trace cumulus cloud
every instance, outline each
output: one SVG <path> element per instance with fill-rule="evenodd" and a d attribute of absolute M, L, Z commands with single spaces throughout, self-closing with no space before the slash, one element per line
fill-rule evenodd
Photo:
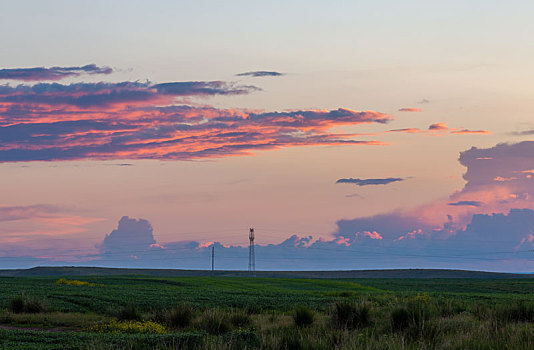
<path fill-rule="evenodd" d="M 153 229 L 151 225 L 147 220 L 130 218 L 127 216 L 123 216 L 118 223 L 118 227 L 105 237 L 102 243 L 98 247 L 102 253 L 107 254 L 127 253 L 133 256 L 146 250 L 151 248 L 156 242 L 153 235 Z"/>
<path fill-rule="evenodd" d="M 110 74 L 114 71 L 109 67 L 99 67 L 94 64 L 91 64 L 79 67 L 54 67 L 46 68 L 44 67 L 28 68 L 0 69 L 0 80 L 40 81 L 54 81 L 72 77 L 80 76 L 82 74 L 89 74 L 93 75 L 98 74 Z"/>
<path fill-rule="evenodd" d="M 471 192 L 475 192 L 481 189 L 502 188 L 508 188 L 511 192 L 524 193 L 530 196 L 534 194 L 534 180 L 529 176 L 534 164 L 534 141 L 525 141 L 520 143 L 510 144 L 499 144 L 495 147 L 483 149 L 474 147 L 466 151 L 460 153 L 459 162 L 468 169 L 463 178 L 467 181 L 464 191 Z M 509 181 L 495 181 L 496 178 L 505 179 Z M 502 182 L 497 185 L 496 182 Z"/>
<path fill-rule="evenodd" d="M 377 178 L 365 179 L 343 178 L 337 180 L 336 183 L 343 183 L 354 184 L 358 186 L 380 185 L 384 185 L 395 182 L 403 181 L 406 179 L 400 178 Z"/>
<path fill-rule="evenodd" d="M 340 231 L 332 239 L 316 238 L 309 235 L 292 235 L 278 244 L 256 245 L 257 264 L 259 269 L 280 270 L 317 270 L 379 268 L 428 268 L 432 267 L 486 269 L 505 271 L 525 271 L 534 266 L 530 261 L 530 251 L 534 237 L 534 210 L 514 210 L 503 214 L 475 214 L 465 229 L 456 229 L 453 236 L 444 236 L 441 231 L 449 230 L 447 226 L 436 229 L 425 227 L 414 228 L 419 223 L 404 221 L 394 214 L 354 220 L 350 223 L 346 222 L 338 223 Z M 117 245 L 118 250 L 111 254 L 103 254 L 90 264 L 114 265 L 121 266 L 168 267 L 170 261 L 173 267 L 209 269 L 211 246 L 216 248 L 216 266 L 221 269 L 246 269 L 248 253 L 246 246 L 233 246 L 211 241 L 207 242 L 185 241 L 143 245 L 143 249 L 132 247 L 127 237 L 123 236 L 121 245 Z M 358 229 L 363 227 L 375 227 L 375 230 Z M 507 232 L 504 238 L 502 232 Z"/>
<path fill-rule="evenodd" d="M 339 221 L 336 236 L 342 239 L 353 232 L 370 231 L 375 230 L 381 234 L 389 251 L 402 255 L 398 250 L 402 248 L 406 254 L 420 254 L 424 250 L 426 256 L 419 259 L 428 261 L 451 260 L 446 256 L 454 256 L 455 263 L 461 261 L 468 266 L 480 266 L 496 268 L 524 269 L 530 258 L 522 254 L 533 247 L 534 235 L 534 204 L 532 200 L 534 193 L 534 181 L 532 177 L 534 160 L 534 141 L 527 141 L 514 144 L 502 144 L 489 148 L 474 148 L 460 153 L 459 162 L 467 168 L 464 178 L 466 182 L 464 188 L 452 194 L 448 200 L 441 200 L 414 208 L 406 208 L 401 211 L 370 217 Z M 458 250 L 464 252 L 466 256 L 458 256 Z M 495 255 L 494 252 L 502 252 L 503 256 Z M 529 269 L 534 269 L 534 264 L 527 265 Z M 506 179 L 506 181 L 498 181 L 494 179 Z M 429 253 L 440 250 L 442 253 Z"/>
<path fill-rule="evenodd" d="M 474 214 L 465 228 L 454 228 L 451 216 L 445 225 L 437 227 L 415 217 L 410 218 L 402 213 L 395 213 L 338 222 L 338 230 L 333 238 L 316 238 L 309 235 L 291 235 L 280 243 L 256 246 L 256 263 L 259 270 L 322 270 L 396 268 L 454 268 L 508 271 L 528 271 L 534 269 L 531 257 L 534 238 L 534 211 L 527 209 L 513 209 L 506 213 Z M 67 258 L 61 254 L 62 260 L 50 257 L 32 258 L 34 263 L 63 265 L 76 260 L 77 265 L 198 269 L 209 269 L 211 260 L 211 248 L 216 249 L 216 269 L 231 269 L 246 270 L 248 260 L 247 233 L 244 229 L 243 246 L 234 246 L 215 241 L 196 241 L 156 242 L 149 221 L 123 217 L 116 229 L 106 236 L 99 246 L 99 254 L 80 255 Z M 13 268 L 28 264 L 25 257 L 11 257 L 9 263 Z M 257 236 L 269 235 L 258 228 Z"/>
<path fill-rule="evenodd" d="M 406 108 L 401 108 L 397 110 L 400 112 L 422 112 L 422 109 L 418 108 L 410 108 L 404 107 Z"/>
<path fill-rule="evenodd" d="M 274 71 L 250 71 L 252 72 L 247 72 L 236 74 L 236 76 L 242 76 L 261 77 L 282 76 L 286 74 Z"/>

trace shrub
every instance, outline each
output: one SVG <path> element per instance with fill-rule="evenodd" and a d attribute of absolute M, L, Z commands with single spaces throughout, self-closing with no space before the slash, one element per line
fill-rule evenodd
<path fill-rule="evenodd" d="M 314 320 L 314 315 L 313 311 L 308 308 L 304 306 L 300 306 L 295 309 L 295 312 L 293 316 L 294 321 L 297 327 L 304 327 L 308 326 L 312 324 Z"/>
<path fill-rule="evenodd" d="M 404 306 L 398 306 L 391 311 L 391 325 L 394 331 L 402 331 L 410 340 L 423 339 L 434 343 L 441 332 L 437 324 L 430 321 L 433 315 L 437 313 L 433 305 L 421 300 L 412 300 Z"/>
<path fill-rule="evenodd" d="M 10 302 L 9 307 L 10 311 L 14 313 L 39 313 L 47 311 L 47 308 L 44 302 L 34 298 L 30 299 L 21 294 L 12 298 Z"/>
<path fill-rule="evenodd" d="M 13 313 L 20 313 L 24 312 L 25 300 L 24 296 L 22 295 L 21 295 L 13 297 L 10 301 L 9 308 Z"/>
<path fill-rule="evenodd" d="M 408 311 L 405 307 L 397 307 L 392 310 L 391 315 L 391 320 L 392 328 L 397 331 L 403 330 L 408 327 L 411 321 L 411 317 L 412 317 Z"/>
<path fill-rule="evenodd" d="M 47 308 L 43 302 L 39 300 L 35 299 L 31 299 L 25 302 L 24 311 L 28 313 L 39 313 L 44 312 L 48 309 Z"/>
<path fill-rule="evenodd" d="M 201 329 L 211 334 L 222 334 L 227 332 L 232 328 L 226 314 L 218 309 L 208 309 L 203 313 L 197 321 L 196 326 Z"/>
<path fill-rule="evenodd" d="M 423 322 L 430 319 L 433 311 L 431 306 L 427 303 L 416 300 L 413 300 L 408 302 L 405 306 L 398 307 L 392 310 L 391 316 L 391 320 L 393 329 L 398 330 L 402 330 L 410 326 L 415 326 L 417 327 Z"/>
<path fill-rule="evenodd" d="M 140 321 L 141 319 L 141 315 L 139 311 L 134 304 L 128 304 L 120 308 L 117 314 L 117 318 L 122 321 L 129 320 L 133 320 Z"/>
<path fill-rule="evenodd" d="M 334 304 L 332 315 L 332 320 L 334 324 L 337 328 L 345 329 L 349 329 L 362 328 L 368 326 L 370 322 L 370 308 L 367 302 L 361 302 L 357 303 L 345 301 L 339 301 Z"/>
<path fill-rule="evenodd" d="M 231 314 L 230 319 L 230 321 L 233 326 L 241 328 L 242 327 L 246 327 L 250 325 L 252 321 L 250 316 L 247 314 L 243 312 L 239 311 L 235 311 Z"/>
<path fill-rule="evenodd" d="M 182 304 L 174 307 L 170 312 L 168 318 L 168 323 L 171 327 L 180 328 L 184 328 L 190 325 L 194 317 L 194 311 L 192 307 L 188 305 Z"/>

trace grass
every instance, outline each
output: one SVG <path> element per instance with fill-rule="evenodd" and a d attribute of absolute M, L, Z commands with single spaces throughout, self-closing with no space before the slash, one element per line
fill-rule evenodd
<path fill-rule="evenodd" d="M 195 277 L 168 278 L 144 276 L 77 276 L 75 281 L 91 283 L 57 284 L 57 278 L 0 278 L 0 325 L 31 328 L 34 330 L 0 330 L 0 349 L 79 348 L 103 349 L 126 348 L 172 349 L 356 349 L 534 349 L 534 294 L 525 292 L 534 285 L 531 279 L 513 280 L 333 280 Z"/>

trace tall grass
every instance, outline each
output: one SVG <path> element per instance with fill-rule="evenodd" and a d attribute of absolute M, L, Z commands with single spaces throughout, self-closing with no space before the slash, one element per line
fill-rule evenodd
<path fill-rule="evenodd" d="M 179 304 L 170 310 L 168 317 L 168 322 L 167 320 L 168 325 L 174 328 L 184 328 L 190 326 L 193 320 L 194 316 L 194 309 L 190 305 L 184 304 Z"/>
<path fill-rule="evenodd" d="M 495 308 L 494 316 L 496 321 L 505 323 L 508 322 L 534 322 L 534 302 L 527 302 L 523 300 L 520 300 L 516 302 L 508 305 L 500 305 Z"/>
<path fill-rule="evenodd" d="M 352 329 L 366 327 L 370 324 L 371 320 L 370 313 L 370 305 L 365 301 L 356 302 L 344 301 L 339 301 L 334 304 L 332 312 L 332 321 L 335 327 L 342 329 Z"/>
<path fill-rule="evenodd" d="M 309 326 L 314 322 L 314 318 L 315 316 L 313 311 L 308 308 L 304 306 L 299 306 L 294 310 L 294 314 L 293 316 L 294 322 L 297 327 L 305 327 Z"/>
<path fill-rule="evenodd" d="M 142 318 L 141 314 L 137 307 L 132 303 L 128 303 L 120 308 L 117 313 L 117 318 L 121 321 L 140 321 Z"/>
<path fill-rule="evenodd" d="M 9 310 L 14 313 L 40 313 L 48 311 L 48 307 L 45 301 L 34 298 L 28 297 L 23 294 L 12 297 L 9 304 Z"/>
<path fill-rule="evenodd" d="M 219 309 L 206 309 L 195 322 L 195 328 L 203 330 L 211 334 L 217 335 L 225 333 L 231 330 L 231 324 L 227 314 L 223 311 Z"/>

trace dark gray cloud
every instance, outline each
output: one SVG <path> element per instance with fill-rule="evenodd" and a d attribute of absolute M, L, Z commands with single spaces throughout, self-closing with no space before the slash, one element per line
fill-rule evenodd
<path fill-rule="evenodd" d="M 0 69 L 0 80 L 40 81 L 50 80 L 54 81 L 83 74 L 110 74 L 114 71 L 109 67 L 99 67 L 94 64 L 90 64 L 79 67 L 53 67 L 47 68 L 43 67 L 29 68 Z"/>
<path fill-rule="evenodd" d="M 453 206 L 468 206 L 479 207 L 483 205 L 484 203 L 479 201 L 475 201 L 463 200 L 462 201 L 452 202 L 448 203 L 448 205 Z"/>
<path fill-rule="evenodd" d="M 406 179 L 400 178 L 377 178 L 365 179 L 343 178 L 337 180 L 335 184 L 340 183 L 354 184 L 358 186 L 380 185 L 384 185 L 395 182 L 403 181 Z"/>
<path fill-rule="evenodd" d="M 218 81 L 200 82 L 171 82 L 152 85 L 148 82 L 132 82 L 109 83 L 100 82 L 96 83 L 75 83 L 71 84 L 49 83 L 41 83 L 33 85 L 20 85 L 16 86 L 0 85 L 0 103 L 15 104 L 19 107 L 36 104 L 48 106 L 74 106 L 82 108 L 109 107 L 118 104 L 167 104 L 171 102 L 173 97 L 194 96 L 231 95 L 247 94 L 262 89 L 248 85 L 240 85 Z"/>
<path fill-rule="evenodd" d="M 248 85 L 249 86 L 238 85 L 220 81 L 215 81 L 207 82 L 198 81 L 194 82 L 179 82 L 163 83 L 150 86 L 158 91 L 158 93 L 177 96 L 206 95 L 232 95 L 247 94 L 256 91 L 261 91 L 261 89 L 257 87 Z"/>
<path fill-rule="evenodd" d="M 527 130 L 521 131 L 513 132 L 510 134 L 517 136 L 529 136 L 534 135 L 534 129 L 530 129 L 532 130 Z"/>
<path fill-rule="evenodd" d="M 247 72 L 236 74 L 236 76 L 242 76 L 261 77 L 281 76 L 285 75 L 286 74 L 274 71 L 250 71 L 252 72 Z"/>

